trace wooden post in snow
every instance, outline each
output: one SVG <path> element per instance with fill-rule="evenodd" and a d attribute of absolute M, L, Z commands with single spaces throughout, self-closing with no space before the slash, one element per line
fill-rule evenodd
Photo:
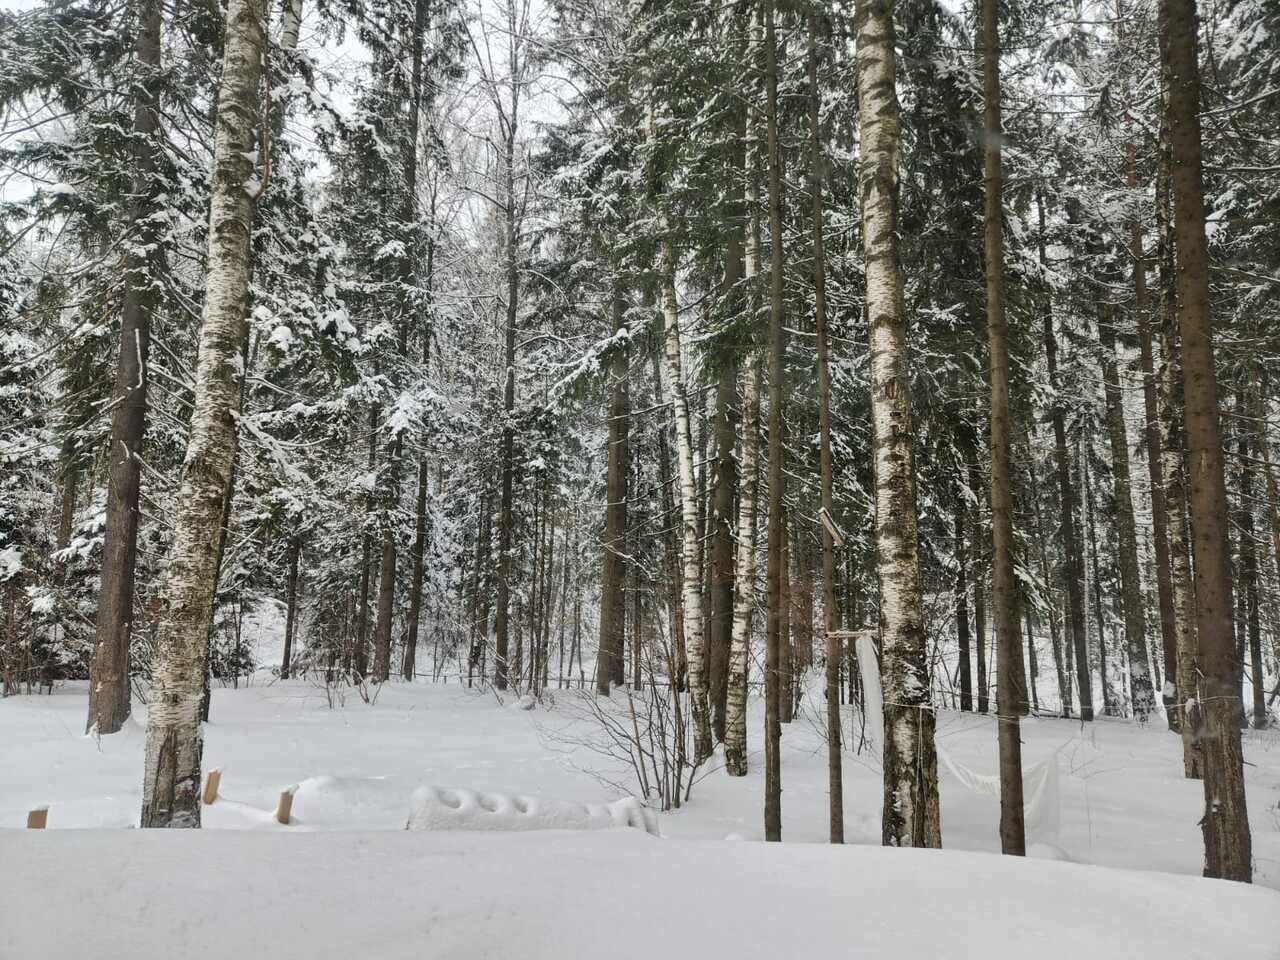
<path fill-rule="evenodd" d="M 210 771 L 206 777 L 202 795 L 202 800 L 205 805 L 211 805 L 217 800 L 221 773 L 220 769 L 215 769 Z"/>
<path fill-rule="evenodd" d="M 282 792 L 279 799 L 275 815 L 275 819 L 282 825 L 288 825 L 290 821 L 292 804 L 294 795 L 298 788 L 296 784 Z"/>

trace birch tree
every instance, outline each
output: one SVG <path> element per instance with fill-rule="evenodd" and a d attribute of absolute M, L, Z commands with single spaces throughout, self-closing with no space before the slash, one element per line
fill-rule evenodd
<path fill-rule="evenodd" d="M 141 823 L 143 827 L 199 827 L 202 736 L 199 718 L 216 580 L 217 543 L 224 521 L 224 499 L 233 468 L 240 383 L 238 367 L 248 335 L 246 311 L 250 265 L 250 244 L 254 205 L 261 183 L 254 162 L 254 144 L 259 122 L 260 92 L 268 13 L 264 0 L 230 0 L 227 10 L 223 69 L 218 99 L 205 300 L 202 315 L 193 409 L 168 570 L 163 590 L 147 728 Z"/>
<path fill-rule="evenodd" d="M 883 843 L 896 846 L 939 847 L 941 840 L 933 712 L 930 702 L 926 643 L 922 620 L 914 435 L 908 365 L 907 325 L 899 251 L 898 222 L 900 114 L 895 85 L 895 37 L 892 0 L 859 0 L 856 16 L 859 122 L 860 131 L 859 192 L 863 223 L 867 308 L 871 331 L 871 385 L 876 563 L 880 586 L 880 627 L 885 717 Z"/>

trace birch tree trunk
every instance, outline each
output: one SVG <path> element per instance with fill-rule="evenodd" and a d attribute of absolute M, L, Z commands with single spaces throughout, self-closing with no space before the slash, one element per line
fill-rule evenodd
<path fill-rule="evenodd" d="M 734 576 L 734 547 L 733 543 L 734 501 L 738 483 L 737 463 L 735 458 L 736 428 L 735 402 L 738 383 L 738 357 L 731 355 L 721 359 L 716 391 L 714 421 L 715 454 L 710 511 L 710 611 L 707 625 L 708 675 L 713 737 L 719 742 L 724 742 L 727 704 L 727 684 L 733 620 Z M 729 203 L 734 221 L 726 241 L 722 291 L 733 311 L 738 313 L 744 300 L 740 285 L 744 274 L 745 216 L 740 176 L 745 148 L 745 116 L 740 112 L 726 175 L 730 183 Z"/>
<path fill-rule="evenodd" d="M 129 669 L 133 614 L 141 465 L 140 455 L 146 427 L 148 354 L 154 286 L 152 272 L 159 266 L 158 222 L 151 219 L 158 190 L 155 135 L 159 127 L 159 103 L 162 9 L 161 0 L 139 0 L 137 21 L 141 27 L 135 45 L 135 57 L 142 82 L 138 85 L 131 142 L 133 169 L 131 227 L 139 233 L 126 248 L 120 350 L 114 387 L 107 499 L 96 637 L 90 679 L 86 730 L 100 735 L 118 732 L 131 711 Z"/>
<path fill-rule="evenodd" d="M 1133 713 L 1135 719 L 1145 723 L 1155 710 L 1154 690 L 1149 670 L 1146 637 L 1146 627 L 1131 488 L 1128 440 L 1117 362 L 1115 331 L 1105 316 L 1098 325 L 1102 348 L 1101 359 L 1112 462 L 1113 494 L 1116 506 L 1116 531 L 1119 542 L 1119 562 Z"/>
<path fill-rule="evenodd" d="M 1004 301 L 1002 202 L 1000 47 L 997 0 L 983 0 L 984 93 L 985 103 L 984 235 L 991 398 L 991 491 L 993 551 L 992 605 L 996 628 L 999 762 L 1001 793 L 1000 835 L 1003 854 L 1025 856 L 1025 838 L 1020 730 L 1020 717 L 1026 710 L 1026 692 L 1018 614 L 1018 588 L 1014 567 L 1013 493 L 1010 449 L 1012 426 L 1009 405 L 1009 356 Z"/>
<path fill-rule="evenodd" d="M 934 743 L 935 716 L 930 705 L 926 640 L 922 624 L 917 502 L 905 308 L 898 241 L 900 114 L 895 87 L 895 38 L 892 0 L 860 0 L 856 9 L 857 59 L 861 146 L 859 176 L 866 268 L 867 307 L 871 329 L 871 382 L 877 570 L 880 582 L 880 628 L 883 656 L 883 692 L 885 712 L 883 842 L 888 846 L 941 847 L 936 753 Z"/>
<path fill-rule="evenodd" d="M 218 104 L 206 282 L 192 416 L 158 634 L 147 729 L 141 823 L 142 827 L 199 827 L 202 738 L 199 715 L 216 577 L 216 547 L 223 520 L 223 504 L 233 465 L 236 427 L 233 417 L 240 388 L 237 365 L 249 333 L 246 312 L 255 185 L 252 152 L 259 119 L 259 93 L 268 12 L 264 0 L 229 0 Z"/>
<path fill-rule="evenodd" d="M 698 558 L 698 501 L 689 408 L 681 355 L 681 332 L 675 282 L 677 264 L 671 239 L 665 238 L 662 245 L 662 303 L 665 325 L 665 352 L 668 392 L 674 415 L 682 524 L 681 563 L 681 587 L 683 599 L 684 645 L 694 737 L 694 766 L 711 756 L 712 746 L 703 640 L 702 581 Z"/>
<path fill-rule="evenodd" d="M 734 616 L 727 685 L 725 756 L 726 771 L 732 776 L 745 776 L 747 772 L 746 727 L 746 700 L 751 626 L 755 607 L 755 595 L 759 438 L 759 402 L 761 373 L 758 356 L 748 356 L 744 361 L 742 404 L 742 427 L 743 431 L 736 553 Z"/>
<path fill-rule="evenodd" d="M 761 375 L 759 354 L 750 347 L 742 362 L 742 444 L 735 566 L 733 615 L 726 697 L 725 766 L 730 776 L 745 776 L 748 770 L 746 740 L 746 702 L 751 630 L 755 609 L 756 550 L 757 542 L 757 509 L 759 490 L 759 410 Z M 759 300 L 755 283 L 761 272 L 761 253 L 759 227 L 755 214 L 758 197 L 755 174 L 756 149 L 749 145 L 744 157 L 744 174 L 748 222 L 744 268 L 748 289 L 748 307 L 753 317 L 758 314 Z"/>
<path fill-rule="evenodd" d="M 1251 840 L 1245 794 L 1239 722 L 1241 668 L 1234 638 L 1227 504 L 1209 292 L 1208 261 L 1201 162 L 1200 97 L 1195 0 L 1161 0 L 1160 46 L 1169 81 L 1166 109 L 1169 123 L 1180 329 L 1182 339 L 1183 379 L 1197 614 L 1199 702 L 1203 717 L 1204 809 L 1205 876 L 1249 882 L 1252 876 Z"/>

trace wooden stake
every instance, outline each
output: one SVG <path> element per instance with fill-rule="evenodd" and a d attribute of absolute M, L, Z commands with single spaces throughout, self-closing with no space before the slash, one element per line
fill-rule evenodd
<path fill-rule="evenodd" d="M 275 816 L 276 820 L 283 825 L 288 825 L 290 821 L 291 810 L 294 794 L 297 789 L 297 785 L 294 785 L 282 792 L 280 796 Z"/>
<path fill-rule="evenodd" d="M 207 774 L 202 794 L 202 800 L 205 805 L 210 805 L 214 803 L 218 796 L 221 773 L 220 769 L 213 769 Z"/>
<path fill-rule="evenodd" d="M 33 808 L 28 814 L 27 821 L 27 829 L 45 829 L 47 825 L 48 810 L 47 806 Z"/>

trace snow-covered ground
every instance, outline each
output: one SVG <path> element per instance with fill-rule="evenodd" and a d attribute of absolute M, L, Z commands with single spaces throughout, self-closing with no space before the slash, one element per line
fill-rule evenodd
<path fill-rule="evenodd" d="M 204 766 L 223 770 L 219 801 L 205 808 L 203 836 L 117 830 L 137 824 L 143 768 L 141 715 L 118 736 L 84 737 L 85 690 L 73 683 L 47 695 L 0 700 L 0 829 L 0 857 L 0 957 L 346 957 L 358 948 L 369 957 L 506 956 L 758 956 L 804 945 L 865 957 L 968 957 L 972 956 L 1113 957 L 1280 957 L 1280 735 L 1272 731 L 1245 734 L 1256 888 L 1201 880 L 1200 785 L 1181 778 L 1179 739 L 1165 730 L 1121 721 L 1028 720 L 1023 725 L 1029 797 L 1036 796 L 1030 852 L 1033 863 L 957 851 L 997 852 L 998 805 L 982 778 L 996 771 L 996 730 L 991 718 L 943 712 L 939 719 L 944 852 L 879 850 L 880 775 L 874 756 L 846 753 L 846 849 L 826 847 L 826 756 L 815 701 L 783 733 L 783 837 L 783 846 L 745 842 L 761 837 L 760 717 L 751 717 L 753 773 L 729 779 L 715 762 L 703 770 L 684 809 L 657 817 L 661 840 L 640 829 L 469 832 L 477 817 L 535 813 L 552 826 L 581 826 L 554 811 L 596 811 L 626 795 L 627 772 L 581 744 L 592 729 L 574 694 L 558 693 L 555 706 L 530 709 L 455 685 L 388 684 L 370 705 L 351 690 L 336 700 L 310 680 L 278 682 L 259 674 L 246 688 L 215 691 Z M 404 832 L 416 789 L 458 804 L 468 816 L 425 816 L 438 830 Z M 298 785 L 289 827 L 271 818 L 281 790 Z M 28 809 L 49 805 L 48 832 L 22 831 Z M 59 828 L 99 828 L 59 835 Z"/>

